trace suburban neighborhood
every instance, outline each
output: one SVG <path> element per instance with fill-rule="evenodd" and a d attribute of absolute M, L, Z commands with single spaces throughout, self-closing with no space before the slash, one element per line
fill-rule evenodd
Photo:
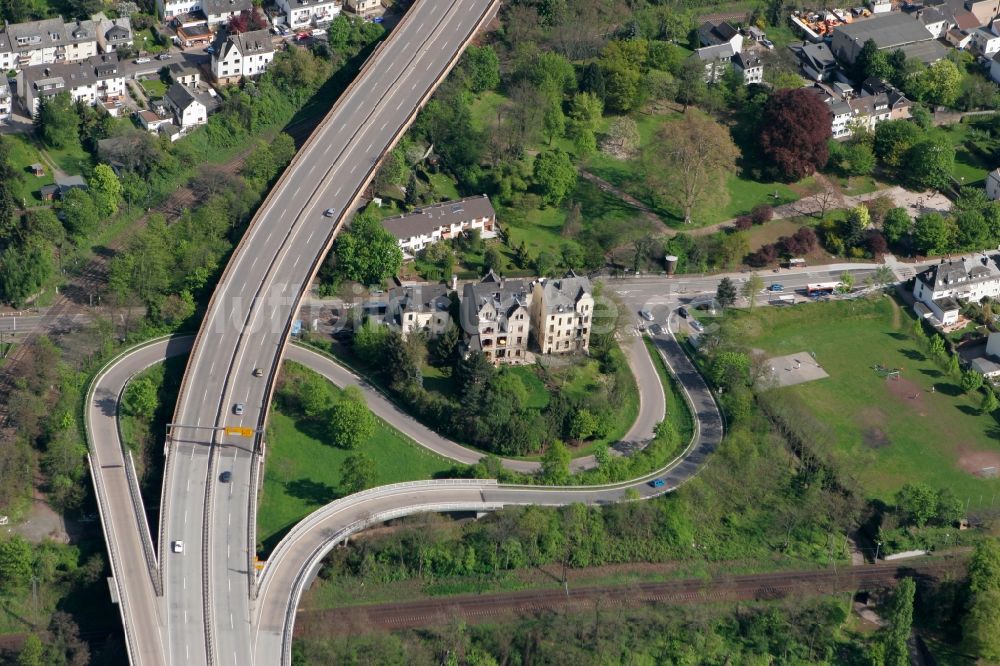
<path fill-rule="evenodd" d="M 0 0 L 0 375 L 0 662 L 23 666 L 301 664 L 845 664 L 863 666 L 986 665 L 1000 661 L 1000 0 L 867 0 L 862 4 L 635 0 Z"/>

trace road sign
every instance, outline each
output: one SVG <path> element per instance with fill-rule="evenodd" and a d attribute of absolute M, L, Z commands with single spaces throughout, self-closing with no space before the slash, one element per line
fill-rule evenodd
<path fill-rule="evenodd" d="M 226 434 L 230 434 L 239 435 L 245 437 L 252 437 L 254 433 L 254 429 L 247 427 L 226 427 L 225 430 Z"/>

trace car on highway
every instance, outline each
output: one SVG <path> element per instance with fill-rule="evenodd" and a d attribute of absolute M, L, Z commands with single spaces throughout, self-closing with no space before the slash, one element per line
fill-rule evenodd
<path fill-rule="evenodd" d="M 649 486 L 655 488 L 660 488 L 665 486 L 665 480 L 661 478 L 657 478 L 650 481 L 648 483 Z"/>
<path fill-rule="evenodd" d="M 686 318 L 688 318 L 689 314 L 688 310 L 684 307 L 679 307 L 678 309 L 678 313 L 681 317 Z"/>
<path fill-rule="evenodd" d="M 253 376 L 256 377 L 262 377 L 264 373 L 263 369 L 258 367 L 253 370 Z"/>
<path fill-rule="evenodd" d="M 162 53 L 158 55 L 157 54 L 156 59 L 161 61 L 168 60 L 173 58 L 173 55 L 169 53 Z"/>
<path fill-rule="evenodd" d="M 245 410 L 245 405 L 242 403 L 235 403 L 233 409 L 233 413 L 236 415 L 243 415 Z"/>
<path fill-rule="evenodd" d="M 139 57 L 141 58 L 136 58 L 134 61 L 135 64 L 145 64 L 150 62 L 150 58 L 146 57 Z"/>
<path fill-rule="evenodd" d="M 782 284 L 774 283 L 768 287 L 768 291 L 775 292 L 781 292 L 784 290 L 784 286 Z"/>
<path fill-rule="evenodd" d="M 221 473 L 219 478 L 220 482 L 227 483 L 231 482 L 232 475 L 231 471 L 226 470 Z"/>
<path fill-rule="evenodd" d="M 644 319 L 648 321 L 654 321 L 654 316 L 649 310 L 645 309 L 641 309 L 638 314 Z"/>
<path fill-rule="evenodd" d="M 174 553 L 183 553 L 184 543 L 182 540 L 175 540 L 172 545 L 172 549 Z"/>
<path fill-rule="evenodd" d="M 337 211 L 333 208 L 329 208 L 324 211 L 323 215 L 326 217 L 331 218 L 335 216 L 336 212 Z"/>

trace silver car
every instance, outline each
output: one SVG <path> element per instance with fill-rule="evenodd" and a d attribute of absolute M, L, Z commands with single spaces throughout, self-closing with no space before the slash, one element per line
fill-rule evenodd
<path fill-rule="evenodd" d="M 234 415 L 243 415 L 245 410 L 245 405 L 242 403 L 236 403 L 233 408 Z"/>

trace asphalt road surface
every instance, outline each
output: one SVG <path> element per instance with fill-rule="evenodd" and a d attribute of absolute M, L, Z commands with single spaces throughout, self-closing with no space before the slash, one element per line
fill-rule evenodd
<path fill-rule="evenodd" d="M 213 296 L 190 360 L 175 414 L 166 473 L 162 518 L 164 544 L 181 538 L 186 552 L 163 556 L 168 663 L 210 663 L 238 666 L 278 663 L 255 653 L 250 644 L 250 590 L 255 499 L 251 490 L 254 440 L 207 429 L 225 427 L 258 428 L 263 424 L 274 371 L 282 355 L 288 327 L 302 291 L 337 228 L 380 159 L 486 17 L 496 8 L 492 0 L 459 0 L 450 4 L 420 0 L 369 60 L 365 68 L 296 157 L 260 209 L 231 260 Z M 233 483 L 223 484 L 217 479 L 223 471 L 232 471 Z M 255 378 L 253 369 L 261 367 L 264 377 Z"/>

